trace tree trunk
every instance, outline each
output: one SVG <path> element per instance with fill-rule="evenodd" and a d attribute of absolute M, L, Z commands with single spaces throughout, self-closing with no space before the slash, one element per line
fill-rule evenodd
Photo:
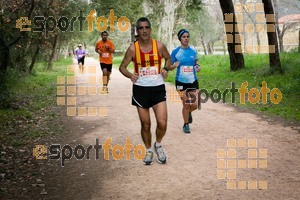
<path fill-rule="evenodd" d="M 213 54 L 215 50 L 214 48 L 214 45 L 215 41 L 211 41 L 211 47 Z"/>
<path fill-rule="evenodd" d="M 299 34 L 298 38 L 299 36 L 298 47 L 298 52 L 300 52 L 300 30 L 299 28 L 299 32 L 298 36 Z"/>
<path fill-rule="evenodd" d="M 9 47 L 6 43 L 4 39 L 4 31 L 1 27 L 0 30 L 0 74 L 4 74 L 5 73 L 8 66 L 9 56 Z M 2 12 L 0 15 L 0 24 L 2 24 L 4 23 L 3 18 Z"/>
<path fill-rule="evenodd" d="M 210 40 L 207 44 L 208 54 L 211 55 L 213 54 L 213 51 L 211 42 Z"/>
<path fill-rule="evenodd" d="M 32 60 L 30 65 L 29 68 L 29 72 L 31 75 L 32 71 L 33 68 L 37 57 L 40 49 L 39 44 L 38 44 L 35 52 L 34 53 L 33 57 L 32 55 Z"/>
<path fill-rule="evenodd" d="M 208 55 L 205 43 L 202 37 L 201 41 L 202 47 L 203 45 L 203 50 L 205 55 Z"/>
<path fill-rule="evenodd" d="M 225 39 L 223 43 L 222 41 L 223 51 L 224 55 L 226 55 L 226 44 Z"/>
<path fill-rule="evenodd" d="M 226 35 L 231 35 L 233 39 L 233 41 L 229 41 L 227 42 L 228 50 L 230 58 L 230 67 L 231 71 L 235 71 L 244 68 L 244 59 L 241 46 L 241 41 L 240 39 L 238 30 L 235 30 L 235 26 L 236 22 L 235 18 L 235 12 L 232 0 L 219 0 L 223 15 L 226 33 Z M 226 23 L 225 18 L 226 14 L 230 14 L 233 16 L 233 20 L 228 22 L 228 20 Z M 232 30 L 230 30 L 231 28 L 232 26 Z"/>
<path fill-rule="evenodd" d="M 284 52 L 283 36 L 285 34 L 282 32 L 278 35 L 279 45 L 280 52 Z"/>
<path fill-rule="evenodd" d="M 269 48 L 269 59 L 271 71 L 272 73 L 277 72 L 283 73 L 282 72 L 280 59 L 278 45 L 277 32 L 275 28 L 275 22 L 274 11 L 272 3 L 272 0 L 262 0 L 262 1 L 264 5 L 264 9 L 266 18 L 267 26 L 271 26 L 272 28 L 274 25 L 274 31 L 270 30 L 267 31 Z"/>
<path fill-rule="evenodd" d="M 55 57 L 54 61 L 60 60 L 59 59 L 61 55 L 62 49 L 61 50 L 61 45 L 62 44 L 58 43 L 59 44 L 57 48 Z M 86 50 L 84 43 L 83 45 Z"/>
<path fill-rule="evenodd" d="M 279 25 L 276 25 L 276 29 L 278 34 L 279 46 L 279 50 L 280 52 L 284 52 L 283 38 L 284 34 L 283 29 L 281 32 Z M 285 27 L 285 24 L 283 24 L 283 28 L 282 29 L 286 28 Z"/>
<path fill-rule="evenodd" d="M 258 47 L 261 47 L 260 46 L 261 44 L 259 33 L 258 31 L 256 34 L 257 43 Z M 256 53 L 260 53 L 260 48 L 259 48 L 258 48 L 258 52 Z"/>
<path fill-rule="evenodd" d="M 280 52 L 284 52 L 283 37 L 283 33 L 279 30 L 281 29 L 277 28 L 278 37 L 279 45 L 279 50 Z"/>
<path fill-rule="evenodd" d="M 48 65 L 47 70 L 52 70 L 54 61 L 55 61 L 56 56 L 57 52 L 58 40 L 58 34 L 56 34 L 54 38 L 54 41 L 51 55 L 49 61 Z"/>
<path fill-rule="evenodd" d="M 9 46 L 6 45 L 3 37 L 3 32 L 4 31 L 0 30 L 0 73 L 3 72 L 3 73 L 6 72 L 7 66 L 8 68 L 9 54 Z"/>
<path fill-rule="evenodd" d="M 65 60 L 68 56 L 69 54 L 69 42 L 68 42 L 64 49 L 65 53 L 64 51 L 64 58 Z"/>
<path fill-rule="evenodd" d="M 282 52 L 284 51 L 283 46 L 283 40 L 282 42 L 283 36 L 284 35 L 280 30 L 280 29 L 278 21 L 279 20 L 278 13 L 278 0 L 273 0 L 273 5 L 275 17 L 275 26 L 277 31 L 279 43 L 279 51 Z M 283 24 L 283 30 L 284 28 L 285 24 L 284 26 Z"/>
<path fill-rule="evenodd" d="M 4 108 L 9 107 L 10 101 L 9 102 L 10 96 L 9 90 L 6 83 L 7 76 L 6 78 L 6 71 L 8 67 L 9 55 L 10 55 L 9 50 L 9 46 L 6 45 L 3 36 L 3 31 L 4 30 L 0 29 L 0 92 L 0 108 Z"/>

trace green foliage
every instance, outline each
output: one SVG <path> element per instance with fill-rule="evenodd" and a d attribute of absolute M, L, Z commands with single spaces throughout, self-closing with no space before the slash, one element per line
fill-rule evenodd
<path fill-rule="evenodd" d="M 0 40 L 5 46 L 5 48 L 9 50 L 9 57 L 7 57 L 9 68 L 16 70 L 20 72 L 31 73 L 31 63 L 35 60 L 44 61 L 48 61 L 50 56 L 53 51 L 56 52 L 68 51 L 69 44 L 75 41 L 80 41 L 82 35 L 79 29 L 79 23 L 77 19 L 74 24 L 74 31 L 71 31 L 71 27 L 70 23 L 73 18 L 78 18 L 80 9 L 82 11 L 85 17 L 85 10 L 87 7 L 87 2 L 80 0 L 70 0 L 66 1 L 62 0 L 50 1 L 39 1 L 12 1 L 4 6 L 3 10 L 0 14 L 0 20 L 1 24 L 0 31 Z M 65 32 L 61 31 L 58 27 L 49 21 L 46 27 L 46 20 L 50 16 L 56 20 L 56 23 L 62 17 L 66 17 L 69 22 L 69 29 Z M 32 22 L 31 31 L 26 31 L 26 32 L 16 29 L 16 20 L 20 19 L 20 17 L 27 17 Z M 47 28 L 54 27 L 54 31 L 33 31 L 33 28 L 41 27 L 42 26 Z M 54 39 L 57 34 L 59 36 L 58 47 L 57 49 L 53 49 Z M 43 17 L 45 21 L 41 21 L 39 20 L 40 26 L 33 23 L 37 16 Z M 58 54 L 57 59 L 62 54 Z"/>
<path fill-rule="evenodd" d="M 183 12 L 178 24 L 176 26 L 176 30 L 180 30 L 181 28 L 185 28 L 189 30 L 191 36 L 189 42 L 195 46 L 201 46 L 208 43 L 208 42 L 215 41 L 219 40 L 222 36 L 223 32 L 223 22 L 213 17 L 215 15 L 217 15 L 217 10 L 212 13 L 208 10 L 208 8 L 203 6 L 203 4 L 194 2 L 198 2 L 193 0 L 187 2 L 187 9 Z"/>
<path fill-rule="evenodd" d="M 113 59 L 113 66 L 118 69 L 124 57 L 125 56 L 115 56 Z M 128 69 L 131 70 L 133 70 L 133 64 L 131 61 L 129 65 L 128 64 Z"/>
<path fill-rule="evenodd" d="M 143 15 L 143 10 L 141 2 L 137 0 L 129 1 L 125 3 L 119 0 L 107 1 L 102 0 L 100 1 L 93 0 L 89 6 L 89 10 L 96 10 L 97 14 L 96 18 L 102 16 L 109 20 L 111 10 L 113 10 L 114 16 L 118 19 L 114 21 L 114 27 L 111 27 L 111 23 L 109 21 L 106 31 L 110 32 L 109 33 L 109 38 L 115 43 L 116 49 L 124 51 L 129 46 L 130 42 L 131 27 L 129 27 L 127 31 L 123 32 L 119 30 L 118 25 L 118 21 L 120 17 L 124 16 L 129 19 L 131 25 L 134 25 L 138 18 Z M 99 30 L 96 27 L 94 22 L 94 30 L 90 33 L 88 33 L 84 36 L 87 36 L 85 41 L 88 45 L 95 46 L 97 40 L 101 39 Z M 112 28 L 114 31 L 112 32 Z"/>
<path fill-rule="evenodd" d="M 51 129 L 47 126 L 52 126 L 53 120 L 57 115 L 55 110 L 52 109 L 56 107 L 56 86 L 57 76 L 64 76 L 68 65 L 73 64 L 71 59 L 64 60 L 54 63 L 55 68 L 56 69 L 50 72 L 45 72 L 44 67 L 44 63 L 38 63 L 34 75 L 27 76 L 15 70 L 11 69 L 7 72 L 6 79 L 6 86 L 9 90 L 9 96 L 3 99 L 9 103 L 4 107 L 0 107 L 0 129 L 4 131 L 0 136 L 0 141 L 5 140 L 12 145 L 22 145 L 28 138 L 37 137 L 49 133 L 49 131 L 53 132 L 58 131 L 59 127 L 52 127 Z"/>

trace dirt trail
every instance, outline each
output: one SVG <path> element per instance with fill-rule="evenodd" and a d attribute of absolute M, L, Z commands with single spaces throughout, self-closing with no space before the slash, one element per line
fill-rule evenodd
<path fill-rule="evenodd" d="M 91 153 L 91 159 L 76 160 L 74 157 L 65 163 L 64 167 L 60 167 L 60 161 L 51 160 L 50 163 L 56 165 L 55 170 L 48 171 L 47 192 L 46 199 L 299 199 L 300 191 L 300 163 L 299 148 L 300 140 L 299 127 L 285 126 L 279 123 L 268 122 L 254 114 L 239 112 L 232 107 L 209 102 L 202 105 L 202 110 L 193 112 L 194 121 L 191 125 L 191 134 L 183 134 L 182 129 L 181 104 L 172 102 L 168 95 L 168 129 L 162 143 L 167 154 L 168 158 L 166 165 L 160 165 L 156 161 L 150 166 L 144 166 L 142 161 L 136 160 L 131 152 L 131 160 L 124 159 L 117 161 L 113 159 L 110 152 L 110 160 L 103 160 L 103 149 L 100 150 L 100 160 L 95 160 L 94 149 Z M 113 69 L 109 87 L 110 93 L 106 95 L 92 95 L 77 99 L 77 105 L 87 106 L 107 107 L 108 116 L 65 117 L 64 122 L 66 135 L 59 141 L 62 145 L 67 144 L 74 146 L 80 144 L 86 146 L 95 145 L 96 138 L 100 138 L 100 144 L 104 143 L 107 138 L 112 138 L 112 145 L 120 144 L 124 146 L 127 136 L 133 145 L 142 144 L 140 133 L 140 126 L 136 108 L 131 105 L 131 95 L 132 83 L 120 74 L 117 69 Z M 247 149 L 255 149 L 259 155 L 259 149 L 267 149 L 267 158 L 251 158 L 247 164 L 252 165 L 257 160 L 261 160 L 256 168 L 252 169 L 243 168 L 242 161 L 237 167 L 229 170 L 236 170 L 236 181 L 254 181 L 247 185 L 255 188 L 256 181 L 267 181 L 267 188 L 259 189 L 227 189 L 226 179 L 218 179 L 217 170 L 226 170 L 222 168 L 222 160 L 218 166 L 217 149 L 227 149 L 227 139 L 254 139 L 258 142 L 256 147 L 233 147 L 236 151 L 236 159 L 232 158 L 229 160 L 247 160 L 248 155 Z M 100 74 L 97 61 L 87 57 L 86 65 L 95 65 Z M 156 125 L 155 119 L 152 113 L 152 134 Z M 167 93 L 174 90 L 174 86 L 167 84 Z M 79 75 L 78 82 L 83 81 L 87 76 Z M 236 140 L 238 146 L 244 144 L 240 141 Z M 265 187 L 261 182 L 257 187 Z M 249 140 L 248 145 L 253 145 Z M 229 176 L 235 176 L 229 172 Z M 255 156 L 252 151 L 251 156 Z M 222 176 L 222 171 L 218 174 Z"/>

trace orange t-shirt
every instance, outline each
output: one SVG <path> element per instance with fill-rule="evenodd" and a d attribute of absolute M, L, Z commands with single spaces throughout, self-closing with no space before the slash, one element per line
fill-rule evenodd
<path fill-rule="evenodd" d="M 112 64 L 112 53 L 107 50 L 106 47 L 110 47 L 108 48 L 114 50 L 115 48 L 114 44 L 109 40 L 108 40 L 104 42 L 101 40 L 98 42 L 97 43 L 95 48 L 96 50 L 100 49 L 102 53 L 99 54 L 99 57 L 100 63 L 111 64 Z"/>

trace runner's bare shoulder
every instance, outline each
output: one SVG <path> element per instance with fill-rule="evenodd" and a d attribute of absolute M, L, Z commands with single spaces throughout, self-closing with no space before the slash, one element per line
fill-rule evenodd
<path fill-rule="evenodd" d="M 126 52 L 126 56 L 129 56 L 133 58 L 135 57 L 135 50 L 134 43 L 132 43 L 128 48 Z"/>
<path fill-rule="evenodd" d="M 157 45 L 159 53 L 162 57 L 163 53 L 163 52 L 167 53 L 166 52 L 168 53 L 168 51 L 165 45 L 161 42 L 157 40 Z"/>

